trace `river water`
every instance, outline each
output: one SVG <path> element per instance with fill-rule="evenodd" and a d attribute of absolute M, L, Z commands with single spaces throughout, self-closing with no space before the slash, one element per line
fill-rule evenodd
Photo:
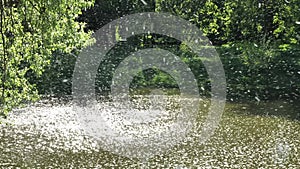
<path fill-rule="evenodd" d="M 14 168 L 18 167 L 23 168 L 76 168 L 300 168 L 300 133 L 299 108 L 296 101 L 276 101 L 249 103 L 236 103 L 228 102 L 218 128 L 210 139 L 203 144 L 199 144 L 190 140 L 183 141 L 167 150 L 163 153 L 158 154 L 146 160 L 121 156 L 115 153 L 112 153 L 103 147 L 99 141 L 85 133 L 71 104 L 67 103 L 62 104 L 44 101 L 23 108 L 14 110 L 1 126 L 0 139 L 0 168 Z M 209 106 L 209 101 L 203 100 L 200 106 L 203 113 Z M 194 132 L 191 137 L 197 137 L 198 132 Z"/>

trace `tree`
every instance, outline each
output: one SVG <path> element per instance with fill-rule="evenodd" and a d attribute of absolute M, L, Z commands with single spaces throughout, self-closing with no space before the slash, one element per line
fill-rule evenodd
<path fill-rule="evenodd" d="M 244 40 L 257 42 L 266 39 L 272 41 L 279 41 L 279 43 L 284 43 L 299 44 L 299 33 L 300 25 L 296 24 L 300 17 L 299 4 L 299 0 L 245 0 L 241 1 L 235 0 L 226 0 L 222 1 L 216 0 L 188 0 L 184 1 L 178 0 L 156 0 L 156 11 L 165 12 L 169 12 L 175 15 L 185 18 L 198 26 L 204 34 L 208 36 L 211 41 L 216 45 L 226 44 L 224 43 Z"/>
<path fill-rule="evenodd" d="M 123 16 L 140 12 L 154 12 L 155 10 L 155 0 L 128 0 L 124 1 L 118 0 L 95 0 L 95 2 L 94 7 L 87 10 L 82 13 L 84 14 L 80 16 L 79 21 L 83 21 L 87 23 L 87 29 L 96 31 L 106 24 L 110 22 Z"/>
<path fill-rule="evenodd" d="M 26 102 L 38 99 L 37 92 L 35 88 L 36 84 L 30 83 L 30 78 L 39 77 L 43 72 L 46 65 L 48 65 L 53 53 L 57 51 L 69 53 L 75 49 L 80 48 L 92 42 L 90 38 L 90 33 L 85 33 L 83 29 L 86 24 L 77 22 L 76 19 L 81 13 L 82 9 L 87 8 L 93 5 L 93 0 L 53 0 L 49 1 L 31 0 L 1 0 L 0 7 L 0 95 L 0 105 L 1 107 L 0 114 L 5 116 L 12 108 Z"/>

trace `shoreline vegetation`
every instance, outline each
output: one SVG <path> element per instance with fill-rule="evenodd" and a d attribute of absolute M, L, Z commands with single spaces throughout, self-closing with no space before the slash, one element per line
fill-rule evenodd
<path fill-rule="evenodd" d="M 0 16 L 0 66 L 0 97 L 1 115 L 5 116 L 13 108 L 27 102 L 36 101 L 40 95 L 71 95 L 72 75 L 77 56 L 84 47 L 91 45 L 95 42 L 91 35 L 106 24 L 125 15 L 146 12 L 165 12 L 182 18 L 197 26 L 216 48 L 224 67 L 227 83 L 227 99 L 235 101 L 240 99 L 252 101 L 280 99 L 298 99 L 300 95 L 300 71 L 300 58 L 299 39 L 300 25 L 298 20 L 300 15 L 298 0 L 282 1 L 271 0 L 267 2 L 256 0 L 236 1 L 232 0 L 220 1 L 213 0 L 197 2 L 192 1 L 160 0 L 156 1 L 148 0 L 142 3 L 138 0 L 130 0 L 120 4 L 118 0 L 105 1 L 91 0 L 78 1 L 73 0 L 66 3 L 19 1 L 4 1 L 0 5 L 1 11 Z M 117 44 L 108 54 L 105 62 L 100 64 L 96 80 L 97 91 L 109 91 L 112 72 L 124 57 L 137 50 L 156 47 L 168 50 L 179 57 L 189 66 L 196 77 L 201 95 L 209 96 L 210 82 L 205 69 L 200 59 L 189 49 L 187 45 L 173 38 L 149 33 L 131 37 L 123 41 L 119 33 L 119 28 L 115 28 Z M 176 82 L 169 75 L 156 69 L 150 69 L 139 73 L 132 83 L 132 88 L 177 88 Z"/>

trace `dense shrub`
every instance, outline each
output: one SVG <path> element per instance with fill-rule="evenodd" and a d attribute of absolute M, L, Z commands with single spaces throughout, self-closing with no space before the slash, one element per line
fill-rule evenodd
<path fill-rule="evenodd" d="M 295 47 L 288 50 L 280 49 L 279 46 L 246 42 L 239 43 L 233 43 L 221 46 L 216 48 L 222 61 L 226 75 L 228 99 L 233 100 L 238 100 L 242 99 L 255 100 L 286 98 L 297 98 L 300 94 L 299 88 L 300 76 L 300 51 Z M 41 93 L 58 95 L 71 94 L 71 83 L 72 73 L 76 59 L 67 55 L 65 56 L 54 57 L 52 64 L 43 76 L 43 82 L 38 85 Z M 96 91 L 99 93 L 107 93 L 110 89 L 111 81 L 114 71 L 120 62 L 131 53 L 138 50 L 135 45 L 123 43 L 118 45 L 107 55 L 107 59 L 99 65 L 99 69 L 96 80 Z M 178 46 L 151 46 L 163 48 L 170 51 L 180 57 L 191 69 L 197 79 L 200 91 L 202 95 L 209 96 L 210 86 L 210 82 L 205 68 L 200 59 L 185 46 L 182 44 Z M 159 88 L 178 88 L 174 79 L 168 74 L 155 68 L 142 71 L 136 76 L 131 84 L 132 89 Z M 144 46 L 140 48 L 148 48 Z"/>

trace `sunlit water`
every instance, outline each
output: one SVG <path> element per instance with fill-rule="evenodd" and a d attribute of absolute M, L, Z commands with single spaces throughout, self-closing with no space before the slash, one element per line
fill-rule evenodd
<path fill-rule="evenodd" d="M 191 139 L 183 141 L 166 152 L 155 156 L 147 160 L 132 159 L 114 154 L 104 150 L 97 140 L 86 134 L 81 125 L 77 115 L 71 104 L 51 104 L 47 102 L 44 104 L 35 104 L 22 109 L 15 110 L 11 113 L 6 121 L 9 124 L 1 126 L 0 151 L 1 155 L 0 162 L 0 168 L 30 167 L 77 168 L 111 168 L 115 167 L 128 168 L 197 168 L 296 168 L 300 167 L 300 136 L 299 109 L 295 106 L 298 104 L 282 101 L 275 101 L 266 103 L 261 102 L 257 103 L 227 103 L 226 109 L 219 127 L 210 140 L 201 145 L 196 143 Z M 157 112 L 157 114 L 148 114 L 144 111 L 145 114 L 136 117 L 136 123 L 153 118 L 165 118 L 162 122 L 166 123 L 166 119 L 170 118 L 169 114 Z M 202 113 L 199 113 L 197 120 L 201 121 L 209 105 L 208 101 L 203 100 L 200 105 Z M 138 105 L 151 109 L 151 104 L 138 102 Z M 197 138 L 199 133 L 193 132 L 192 137 Z"/>

